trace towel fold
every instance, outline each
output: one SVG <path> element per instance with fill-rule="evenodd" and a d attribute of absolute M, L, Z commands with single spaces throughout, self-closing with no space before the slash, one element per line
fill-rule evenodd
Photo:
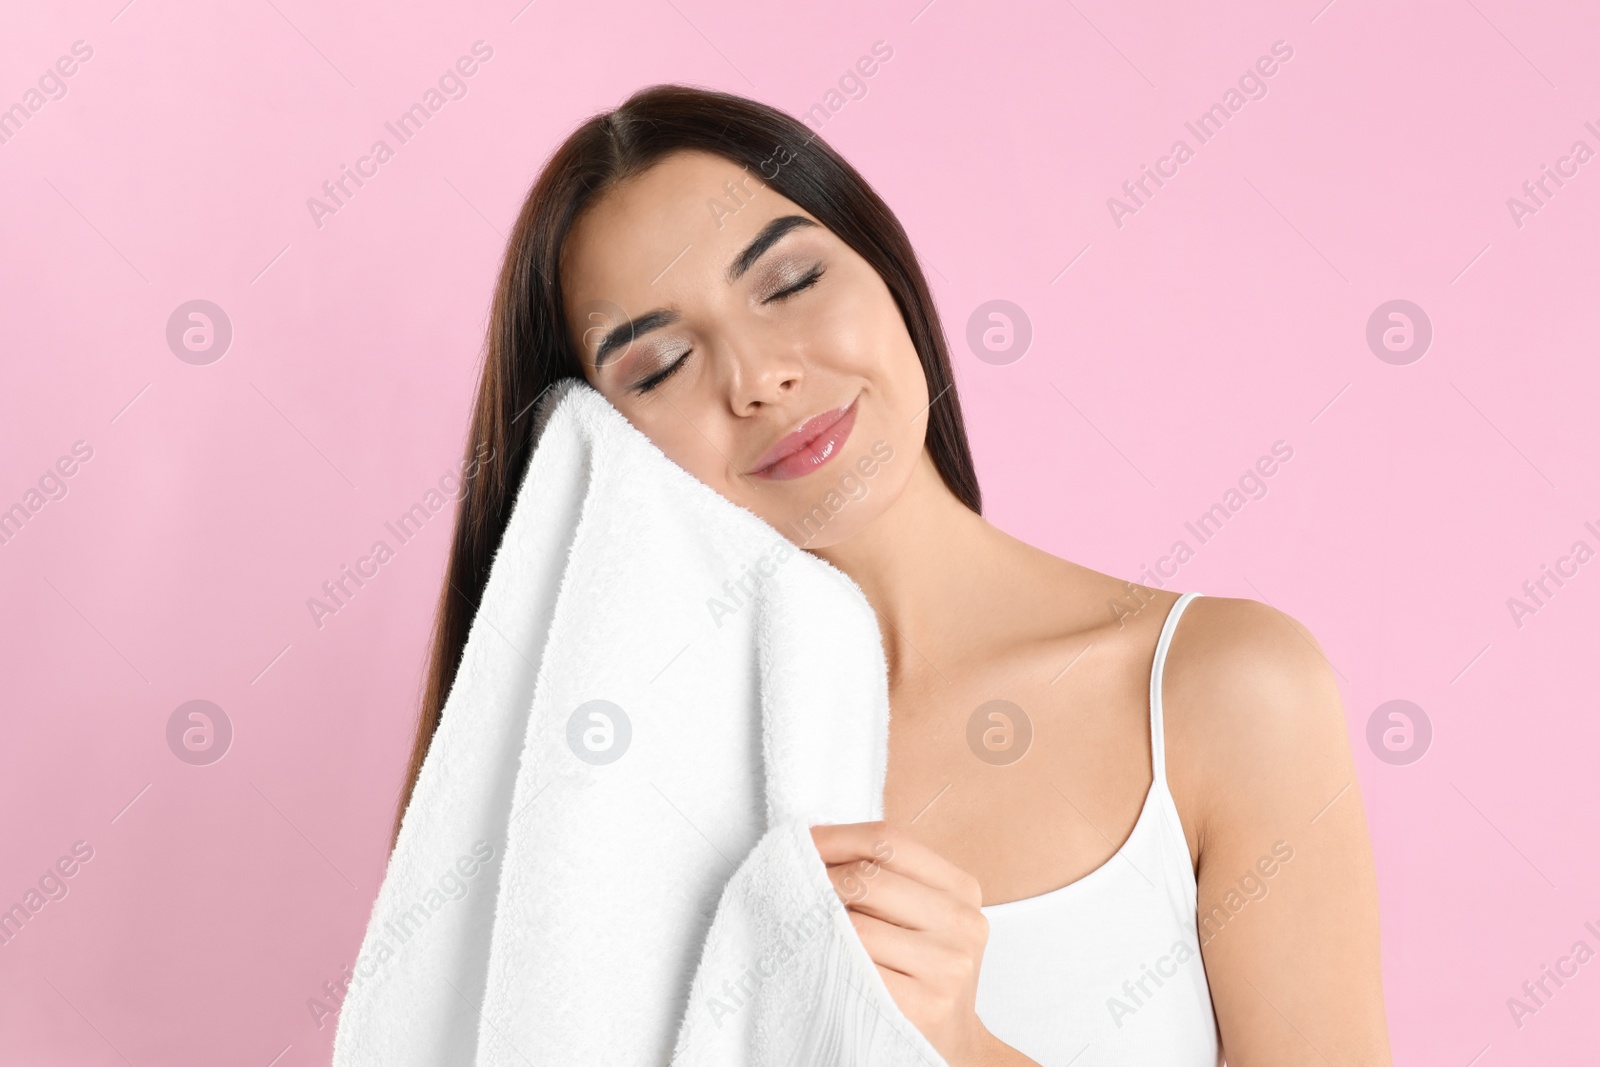
<path fill-rule="evenodd" d="M 887 673 L 875 614 L 854 581 L 676 465 L 585 381 L 573 378 L 551 386 L 536 408 L 537 440 L 370 919 L 335 1036 L 334 1066 L 653 1064 L 791 1066 L 946 1063 L 897 1007 L 851 924 L 808 833 L 810 825 L 881 819 L 888 732 Z"/>

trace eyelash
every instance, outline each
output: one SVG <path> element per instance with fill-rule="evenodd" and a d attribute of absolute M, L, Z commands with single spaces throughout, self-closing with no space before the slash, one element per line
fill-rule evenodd
<path fill-rule="evenodd" d="M 685 350 L 683 355 L 667 368 L 645 380 L 635 387 L 633 391 L 637 395 L 642 395 L 651 391 L 668 378 L 680 368 L 694 349 Z"/>
<path fill-rule="evenodd" d="M 827 269 L 819 265 L 812 268 L 799 282 L 768 297 L 763 303 L 769 303 L 786 299 L 786 298 L 810 287 L 820 280 Z"/>
<path fill-rule="evenodd" d="M 668 367 L 635 386 L 633 392 L 637 395 L 643 395 L 653 390 L 683 366 L 694 349 L 690 348 Z M 827 270 L 820 265 L 815 267 L 800 281 L 766 298 L 762 303 L 770 303 L 784 300 L 816 284 Z"/>

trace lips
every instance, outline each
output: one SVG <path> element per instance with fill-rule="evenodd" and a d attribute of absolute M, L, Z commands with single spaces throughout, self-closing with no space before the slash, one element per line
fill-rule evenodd
<path fill-rule="evenodd" d="M 857 411 L 859 396 L 848 405 L 822 413 L 804 422 L 799 428 L 780 439 L 758 462 L 751 475 L 755 477 L 778 480 L 800 477 L 823 465 L 837 453 L 851 432 Z"/>

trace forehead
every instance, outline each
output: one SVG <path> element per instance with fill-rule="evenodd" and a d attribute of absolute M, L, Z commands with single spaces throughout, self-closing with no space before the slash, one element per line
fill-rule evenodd
<path fill-rule="evenodd" d="M 767 222 L 781 214 L 811 215 L 762 182 L 759 173 L 714 154 L 698 151 L 674 152 L 638 176 L 619 183 L 586 208 L 573 225 L 562 249 L 562 284 L 570 308 L 601 300 L 614 301 L 632 313 L 656 306 L 686 287 L 713 281 L 721 288 L 722 271 Z"/>

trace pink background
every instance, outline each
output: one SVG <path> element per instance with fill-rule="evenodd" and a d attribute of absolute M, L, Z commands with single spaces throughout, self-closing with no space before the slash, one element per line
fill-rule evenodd
<path fill-rule="evenodd" d="M 881 39 L 894 55 L 819 128 L 896 209 L 924 260 L 947 328 L 991 521 L 1046 550 L 1130 578 L 1159 557 L 1279 439 L 1294 455 L 1169 585 L 1270 601 L 1316 632 L 1340 675 L 1381 881 L 1385 985 L 1397 1063 L 1573 1063 L 1600 1043 L 1600 962 L 1591 962 L 1519 1029 L 1505 1002 L 1600 922 L 1600 737 L 1593 690 L 1600 561 L 1588 562 L 1519 627 L 1506 603 L 1581 538 L 1600 549 L 1596 367 L 1600 159 L 1590 160 L 1519 227 L 1506 202 L 1580 140 L 1600 151 L 1600 16 L 1580 2 L 1282 3 L 832 3 L 777 7 L 720 0 L 583 4 L 169 4 L 112 0 L 11 10 L 0 38 L 0 107 L 10 107 L 79 39 L 94 53 L 0 149 L 4 388 L 0 395 L 0 509 L 19 502 L 78 440 L 94 454 L 0 551 L 5 720 L 0 757 L 0 908 L 17 903 L 78 840 L 94 854 L 0 953 L 0 1060 L 5 1064 L 326 1064 L 333 1038 L 306 1006 L 354 958 L 380 878 L 449 531 L 442 512 L 319 630 L 305 604 L 459 462 L 493 277 L 513 217 L 547 152 L 581 119 L 653 81 L 686 81 L 750 95 L 800 115 Z M 319 229 L 305 203 L 376 139 L 479 39 L 494 50 L 454 99 Z M 235 732 L 224 759 L 203 767 L 176 759 L 164 732 L 174 708 L 196 698 L 222 706 Z M 1406 366 L 1381 361 L 1365 341 L 1368 316 L 1394 298 L 1420 304 L 1435 331 L 1430 349 Z M 1419 704 L 1435 732 L 1420 761 L 1383 763 L 1365 741 L 1369 715 L 1391 698 Z M 221 360 L 193 366 L 167 345 L 167 318 L 193 298 L 220 305 L 235 333 Z M 980 361 L 965 341 L 969 316 L 993 298 L 1020 305 L 1034 333 L 1021 359 Z M 1278 41 L 1294 53 L 1209 144 L 1184 129 Z M 1183 137 L 1196 154 L 1119 228 L 1106 201 Z"/>

